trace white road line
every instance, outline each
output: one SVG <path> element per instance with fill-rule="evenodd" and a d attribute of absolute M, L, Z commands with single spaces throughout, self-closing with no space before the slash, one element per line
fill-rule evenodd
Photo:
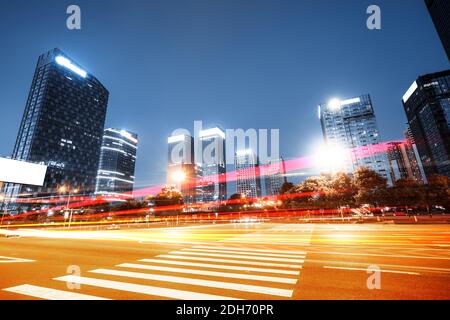
<path fill-rule="evenodd" d="M 138 269 L 151 270 L 172 272 L 179 273 L 183 273 L 200 275 L 222 277 L 229 278 L 242 279 L 262 281 L 274 282 L 292 284 L 296 284 L 298 279 L 267 276 L 262 276 L 246 274 L 236 273 L 228 273 L 212 271 L 200 270 L 196 269 L 176 268 L 170 267 L 154 266 L 138 264 L 125 263 L 117 265 L 117 267 L 134 268 Z"/>
<path fill-rule="evenodd" d="M 328 266 L 324 266 L 324 268 L 331 269 L 347 270 L 354 271 L 367 271 L 370 269 L 366 268 L 358 268 L 342 267 Z M 380 272 L 391 273 L 405 274 L 414 275 L 420 275 L 420 274 L 415 272 L 411 272 L 392 270 L 388 270 L 380 269 Z"/>
<path fill-rule="evenodd" d="M 182 249 L 182 251 L 206 252 L 225 253 L 237 254 L 241 254 L 257 256 L 276 257 L 293 258 L 300 258 L 302 259 L 306 257 L 303 255 L 293 255 L 277 254 L 259 253 L 247 252 L 231 251 L 231 248 L 229 251 L 225 250 L 204 249 L 188 248 L 190 249 Z"/>
<path fill-rule="evenodd" d="M 247 248 L 230 247 L 218 246 L 196 245 L 198 246 L 194 246 L 194 248 L 209 249 L 229 250 L 236 251 L 244 251 L 255 252 L 274 253 L 295 254 L 303 255 L 307 253 L 306 251 L 286 250 L 274 250 Z"/>
<path fill-rule="evenodd" d="M 223 254 L 203 253 L 197 252 L 177 251 L 171 251 L 170 254 L 179 255 L 186 255 L 203 256 L 220 257 L 224 257 L 237 258 L 250 260 L 265 261 L 287 262 L 294 263 L 302 263 L 305 261 L 297 259 L 278 258 L 258 257 L 254 257 L 246 256 L 245 253 L 237 255 L 237 254 L 233 255 L 229 254 Z"/>
<path fill-rule="evenodd" d="M 282 264 L 272 263 L 258 262 L 239 260 L 224 259 L 208 258 L 196 257 L 177 255 L 170 255 L 162 254 L 164 255 L 159 255 L 156 257 L 161 258 L 177 259 L 186 260 L 202 261 L 217 262 L 233 264 L 237 264 L 254 265 L 259 266 L 276 267 L 280 267 L 297 269 L 301 269 L 303 267 L 300 265 Z"/>
<path fill-rule="evenodd" d="M 33 262 L 36 260 L 24 259 L 12 257 L 0 256 L 0 263 L 20 263 Z"/>
<path fill-rule="evenodd" d="M 95 296 L 76 293 L 48 288 L 31 285 L 26 284 L 22 285 L 5 289 L 2 290 L 6 291 L 29 296 L 43 299 L 52 300 L 111 300 Z"/>
<path fill-rule="evenodd" d="M 283 274 L 292 275 L 299 275 L 300 273 L 299 271 L 283 270 L 278 269 L 258 268 L 242 266 L 234 266 L 214 264 L 197 263 L 182 261 L 177 261 L 158 259 L 141 259 L 140 262 L 156 263 L 174 265 L 188 266 L 208 268 L 229 270 L 250 271 L 256 272 L 271 273 Z"/>
<path fill-rule="evenodd" d="M 420 259 L 441 260 L 450 260 L 450 257 L 442 257 L 422 256 L 417 256 L 399 255 L 391 254 L 393 255 L 385 254 L 380 254 L 360 253 L 336 252 L 329 252 L 311 251 L 312 254 L 318 254 L 337 255 L 341 255 L 362 256 L 367 256 L 382 257 L 403 258 Z"/>
<path fill-rule="evenodd" d="M 88 272 L 99 274 L 109 275 L 142 279 L 177 283 L 216 288 L 226 289 L 240 291 L 286 297 L 291 297 L 293 293 L 293 290 L 289 290 L 277 288 L 262 286 L 250 285 L 218 281 L 205 280 L 192 278 L 171 276 L 160 275 L 144 273 L 131 272 L 107 269 L 97 269 Z"/>
<path fill-rule="evenodd" d="M 151 286 L 135 284 L 130 283 L 98 279 L 85 277 L 73 276 L 62 276 L 64 277 L 54 278 L 54 280 L 87 285 L 110 289 L 130 292 L 174 299 L 189 300 L 240 300 L 238 299 L 222 296 L 199 293 L 188 291 L 164 288 L 160 287 Z"/>

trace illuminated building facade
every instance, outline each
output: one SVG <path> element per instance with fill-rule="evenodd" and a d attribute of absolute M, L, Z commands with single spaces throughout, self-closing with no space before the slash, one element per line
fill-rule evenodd
<path fill-rule="evenodd" d="M 420 158 L 427 178 L 435 174 L 444 175 L 450 178 L 450 70 L 421 76 L 412 84 L 403 97 L 403 103 L 411 133 L 417 147 Z"/>
<path fill-rule="evenodd" d="M 380 136 L 370 96 L 368 95 L 363 95 L 358 97 L 346 100 L 333 99 L 328 103 L 319 106 L 319 116 L 322 128 L 323 135 L 327 146 L 345 150 L 346 158 L 340 171 L 351 173 L 355 171 L 358 167 L 365 167 L 373 170 L 388 180 L 388 184 L 392 184 L 386 152 L 379 151 Z"/>
<path fill-rule="evenodd" d="M 255 153 L 252 150 L 248 149 L 246 150 L 238 151 L 235 156 L 236 179 L 237 193 L 245 196 L 251 198 L 256 198 L 261 196 L 260 170 L 259 165 L 258 159 Z"/>
<path fill-rule="evenodd" d="M 168 162 L 167 181 L 168 185 L 173 186 L 182 193 L 184 202 L 186 204 L 190 204 L 196 202 L 197 196 L 197 180 L 199 176 L 199 169 L 194 160 L 194 140 L 190 135 L 184 134 L 173 135 L 168 138 Z"/>
<path fill-rule="evenodd" d="M 13 153 L 11 158 L 25 161 L 44 164 L 48 166 L 45 182 L 42 187 L 33 187 L 7 183 L 6 192 L 8 198 L 16 198 L 20 193 L 29 196 L 54 196 L 60 186 L 65 185 L 84 194 L 93 194 L 94 192 L 109 94 L 107 89 L 92 75 L 83 70 L 80 66 L 59 49 L 53 49 L 39 57 Z"/>
<path fill-rule="evenodd" d="M 109 128 L 104 131 L 101 149 L 100 162 L 97 177 L 95 194 L 103 196 L 123 198 L 131 198 L 135 179 L 135 172 L 136 158 L 138 146 L 138 138 L 137 134 L 124 130 Z"/>
<path fill-rule="evenodd" d="M 266 195 L 270 196 L 273 195 L 279 195 L 281 189 L 284 183 L 287 182 L 285 175 L 286 173 L 285 163 L 283 159 L 270 160 L 262 167 L 264 179 L 265 183 Z"/>
<path fill-rule="evenodd" d="M 202 185 L 197 189 L 199 193 L 197 198 L 199 202 L 216 202 L 225 201 L 227 198 L 226 163 L 225 140 L 225 133 L 219 127 L 212 128 L 200 131 L 199 136 L 199 149 L 203 159 L 195 159 L 200 166 L 201 174 L 200 184 Z"/>

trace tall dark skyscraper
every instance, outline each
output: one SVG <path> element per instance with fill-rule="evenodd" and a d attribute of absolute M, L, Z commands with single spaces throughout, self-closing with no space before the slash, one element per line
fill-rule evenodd
<path fill-rule="evenodd" d="M 450 60 L 450 0 L 425 0 L 426 5 L 436 28 L 449 60 Z"/>
<path fill-rule="evenodd" d="M 135 179 L 135 173 L 136 157 L 138 145 L 138 138 L 137 134 L 124 130 L 109 128 L 104 131 L 99 168 L 97 178 L 95 194 L 98 195 L 114 197 L 131 198 Z"/>
<path fill-rule="evenodd" d="M 444 175 L 450 177 L 450 70 L 441 72 L 420 76 L 410 87 L 403 97 L 403 103 L 412 136 L 417 147 L 420 158 L 427 178 L 434 174 Z"/>
<path fill-rule="evenodd" d="M 23 193 L 33 196 L 48 196 L 55 195 L 60 186 L 65 185 L 67 189 L 77 190 L 83 194 L 93 194 L 95 186 L 105 119 L 109 94 L 108 90 L 92 75 L 83 70 L 76 62 L 59 49 L 54 49 L 41 55 L 38 60 L 27 102 L 12 156 L 15 159 L 49 165 L 43 188 L 9 184 L 5 187 L 7 196 L 14 198 Z"/>

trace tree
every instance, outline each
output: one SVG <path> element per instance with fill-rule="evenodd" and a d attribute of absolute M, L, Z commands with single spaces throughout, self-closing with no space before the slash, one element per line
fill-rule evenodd
<path fill-rule="evenodd" d="M 430 206 L 442 206 L 449 210 L 450 206 L 450 178 L 445 176 L 437 175 L 432 175 L 428 180 L 428 185 L 426 189 L 425 197 L 425 201 L 428 208 L 428 210 Z"/>
<path fill-rule="evenodd" d="M 282 195 L 289 193 L 289 191 L 295 187 L 293 183 L 286 181 L 285 181 L 281 187 L 279 194 Z"/>
<path fill-rule="evenodd" d="M 173 186 L 165 186 L 154 198 L 154 203 L 155 207 L 173 207 L 163 213 L 175 213 L 175 214 L 179 213 L 182 206 L 184 202 L 182 193 Z"/>
<path fill-rule="evenodd" d="M 384 204 L 388 198 L 387 183 L 387 179 L 386 179 L 373 170 L 365 167 L 360 167 L 355 170 L 352 181 L 353 186 L 358 190 L 355 196 L 355 200 L 358 205 L 369 204 L 377 206 Z"/>
<path fill-rule="evenodd" d="M 327 202 L 331 205 L 336 208 L 340 208 L 343 206 L 348 206 L 350 207 L 354 205 L 356 192 L 355 188 L 352 182 L 352 178 L 348 174 L 341 172 L 334 174 L 328 184 L 328 192 L 326 195 Z"/>

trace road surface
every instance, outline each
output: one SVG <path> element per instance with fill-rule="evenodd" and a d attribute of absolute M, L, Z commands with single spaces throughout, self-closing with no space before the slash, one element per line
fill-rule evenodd
<path fill-rule="evenodd" d="M 278 223 L 207 224 L 183 227 L 136 229 L 105 231 L 24 230 L 12 231 L 0 230 L 0 300 L 19 299 L 135 299 L 200 299 L 292 299 L 296 300 L 315 299 L 450 299 L 450 225 L 324 224 Z"/>

